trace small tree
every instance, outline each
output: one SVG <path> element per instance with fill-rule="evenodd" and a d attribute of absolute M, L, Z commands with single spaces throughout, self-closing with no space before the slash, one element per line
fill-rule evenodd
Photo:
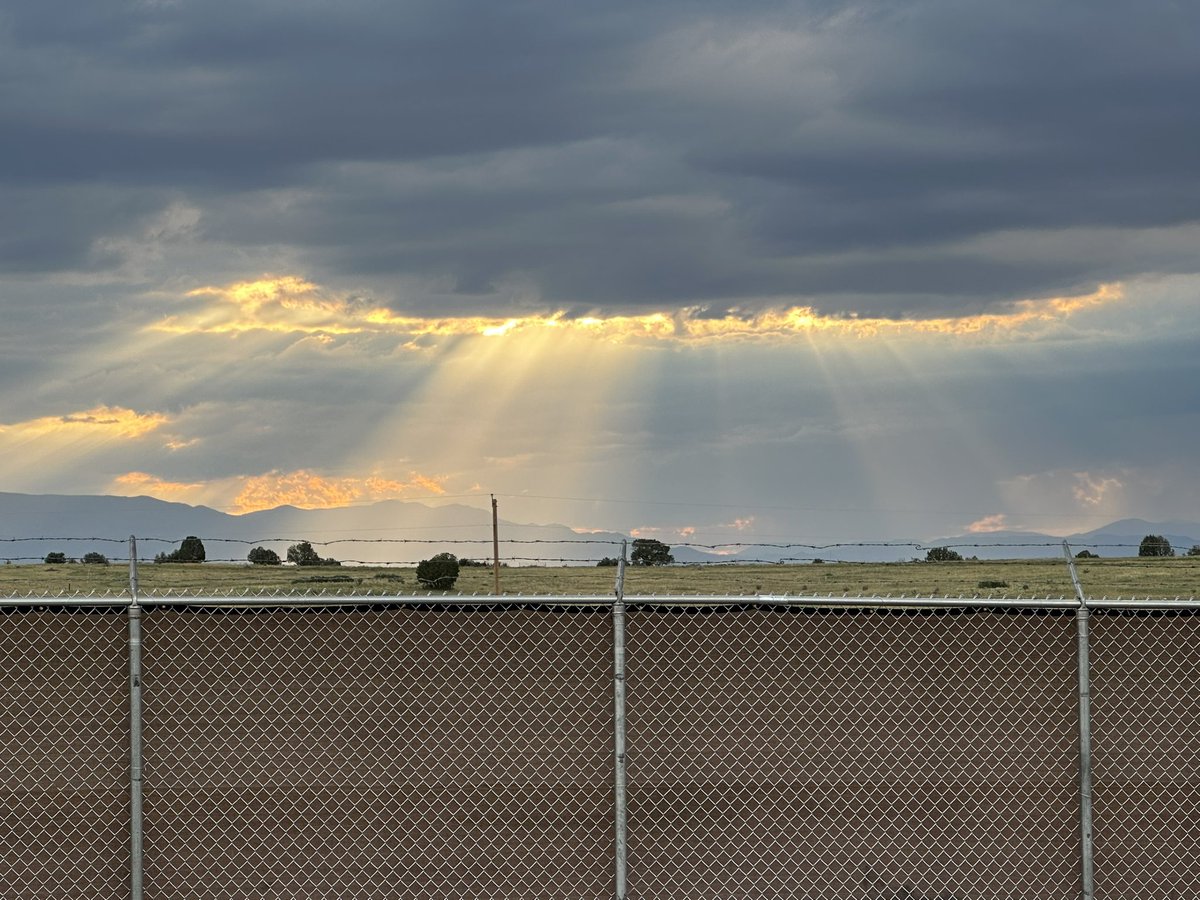
<path fill-rule="evenodd" d="M 67 560 L 66 554 L 62 552 L 50 552 L 45 556 L 44 561 L 45 564 L 66 564 Z"/>
<path fill-rule="evenodd" d="M 205 548 L 200 538 L 195 536 L 188 536 L 181 543 L 180 547 L 170 553 L 161 553 L 155 556 L 155 563 L 203 563 L 206 557 Z"/>
<path fill-rule="evenodd" d="M 1151 534 L 1144 537 L 1139 546 L 1139 557 L 1172 557 L 1176 554 L 1165 536 Z"/>
<path fill-rule="evenodd" d="M 247 556 L 248 561 L 255 565 L 281 565 L 281 559 L 276 551 L 259 546 L 250 550 Z"/>
<path fill-rule="evenodd" d="M 288 547 L 287 554 L 287 561 L 298 566 L 341 566 L 340 562 L 332 558 L 321 558 L 308 540 Z"/>
<path fill-rule="evenodd" d="M 1192 557 L 1200 556 L 1200 545 L 1193 545 L 1186 553 L 1187 556 Z"/>
<path fill-rule="evenodd" d="M 289 546 L 286 552 L 286 558 L 288 562 L 300 566 L 314 566 L 319 564 L 320 559 L 319 555 L 308 541 L 305 541 Z"/>
<path fill-rule="evenodd" d="M 109 561 L 106 556 L 98 552 L 93 551 L 83 555 L 82 562 L 86 564 L 108 565 Z"/>
<path fill-rule="evenodd" d="M 416 572 L 416 578 L 420 584 L 430 589 L 447 590 L 453 586 L 459 574 L 460 565 L 458 560 L 452 553 L 441 553 L 419 563 Z"/>
<path fill-rule="evenodd" d="M 941 562 L 962 561 L 962 557 L 960 553 L 947 547 L 933 547 L 928 550 L 925 559 L 926 562 Z"/>
<path fill-rule="evenodd" d="M 665 565 L 673 563 L 674 559 L 670 552 L 670 547 L 666 544 L 655 539 L 648 539 L 638 538 L 633 541 L 630 562 L 634 565 Z"/>

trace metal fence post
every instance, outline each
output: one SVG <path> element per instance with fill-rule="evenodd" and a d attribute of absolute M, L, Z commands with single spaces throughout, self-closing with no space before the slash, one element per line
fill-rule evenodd
<path fill-rule="evenodd" d="M 1092 813 L 1092 783 L 1090 687 L 1089 632 L 1089 612 L 1086 599 L 1078 575 L 1069 544 L 1064 540 L 1063 549 L 1079 604 L 1076 617 L 1077 629 L 1078 702 L 1080 847 L 1081 855 L 1081 900 L 1092 900 L 1094 892 Z"/>
<path fill-rule="evenodd" d="M 131 900 L 143 900 L 143 818 L 142 779 L 141 610 L 138 599 L 137 550 L 135 537 L 130 535 L 129 542 L 131 602 L 128 607 L 128 637 L 130 688 L 130 858 L 131 865 L 130 890 Z"/>
<path fill-rule="evenodd" d="M 626 558 L 626 542 L 622 540 L 622 549 L 618 564 L 616 587 L 612 613 L 614 666 L 613 675 L 614 719 L 614 835 L 615 867 L 614 892 L 616 900 L 625 900 L 627 892 L 627 868 L 626 756 L 625 679 L 625 622 L 624 581 Z"/>

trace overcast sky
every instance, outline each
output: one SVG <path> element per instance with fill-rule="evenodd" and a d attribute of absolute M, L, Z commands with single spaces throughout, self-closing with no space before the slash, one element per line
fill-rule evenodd
<path fill-rule="evenodd" d="M 190 0 L 11 0 L 0 13 L 0 491 L 144 494 L 242 513 L 283 503 L 321 507 L 396 498 L 483 505 L 496 492 L 505 517 L 698 541 L 924 538 L 1007 528 L 1069 533 L 1122 517 L 1200 520 L 1200 115 L 1200 5 L 1186 2 L 653 2 Z"/>

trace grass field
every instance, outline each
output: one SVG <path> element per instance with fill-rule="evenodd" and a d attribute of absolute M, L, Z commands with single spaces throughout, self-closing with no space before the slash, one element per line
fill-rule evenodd
<path fill-rule="evenodd" d="M 884 563 L 845 563 L 777 565 L 628 567 L 625 594 L 748 594 L 1043 597 L 1075 596 L 1064 559 L 1036 560 Z M 140 564 L 139 583 L 142 593 L 169 591 L 193 593 L 272 590 L 294 593 L 424 594 L 411 568 L 251 566 L 228 564 Z M 1080 560 L 1077 564 L 1081 581 L 1089 597 L 1192 597 L 1200 593 L 1200 557 Z M 127 565 L 0 565 L 0 595 L 123 592 L 129 588 Z M 502 594 L 612 594 L 615 583 L 615 567 L 523 567 L 501 569 Z M 453 592 L 490 595 L 494 584 L 491 568 L 464 567 Z"/>

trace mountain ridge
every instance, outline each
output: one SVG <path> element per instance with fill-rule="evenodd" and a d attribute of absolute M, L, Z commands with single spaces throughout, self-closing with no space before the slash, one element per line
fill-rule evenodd
<path fill-rule="evenodd" d="M 432 506 L 418 501 L 388 500 L 360 506 L 308 509 L 288 505 L 237 515 L 202 506 L 144 496 L 29 494 L 0 492 L 0 547 L 7 547 L 5 558 L 20 562 L 36 562 L 52 551 L 76 557 L 95 549 L 103 552 L 137 534 L 141 558 L 169 549 L 190 534 L 211 542 L 209 560 L 244 561 L 248 549 L 257 543 L 284 554 L 288 545 L 305 539 L 323 548 L 322 555 L 370 564 L 412 564 L 437 552 L 451 552 L 460 557 L 491 558 L 491 510 L 457 503 Z M 719 554 L 681 544 L 671 551 L 679 564 L 805 561 L 890 562 L 922 558 L 927 547 L 950 545 L 966 556 L 986 558 L 1032 558 L 1058 555 L 1064 539 L 1075 553 L 1085 549 L 1103 556 L 1133 556 L 1145 534 L 1162 534 L 1178 553 L 1200 543 L 1200 523 L 1176 521 L 1158 523 L 1126 517 L 1090 531 L 1061 536 L 1028 531 L 969 533 L 926 541 L 903 538 L 892 541 L 831 543 L 824 545 L 747 544 L 735 553 Z M 630 538 L 617 532 L 578 531 L 562 524 L 537 524 L 500 520 L 501 558 L 513 564 L 587 564 L 619 554 L 620 542 Z M 105 554 L 120 558 L 122 551 Z"/>

